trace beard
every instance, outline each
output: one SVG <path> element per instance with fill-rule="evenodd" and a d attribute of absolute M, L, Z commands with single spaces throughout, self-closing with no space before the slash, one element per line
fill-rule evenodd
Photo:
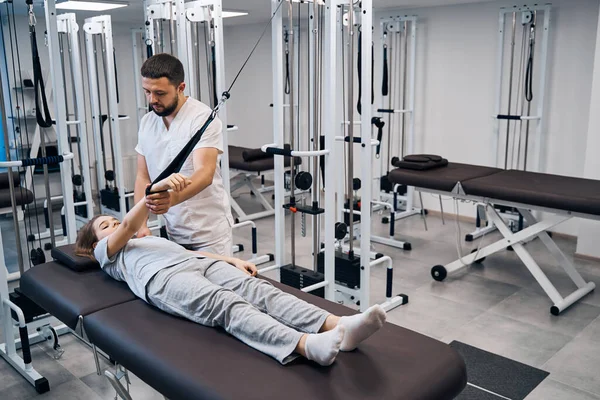
<path fill-rule="evenodd" d="M 178 105 L 178 96 L 176 96 L 174 102 L 167 106 L 164 106 L 164 109 L 160 112 L 156 110 L 154 106 L 151 106 L 153 111 L 155 112 L 155 114 L 161 117 L 165 117 L 170 115 L 177 109 Z"/>

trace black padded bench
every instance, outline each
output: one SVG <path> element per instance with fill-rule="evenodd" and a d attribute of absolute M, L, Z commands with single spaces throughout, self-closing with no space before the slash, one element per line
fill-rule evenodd
<path fill-rule="evenodd" d="M 387 323 L 377 334 L 365 341 L 357 351 L 340 354 L 333 366 L 324 368 L 307 361 L 299 360 L 285 366 L 228 335 L 223 330 L 203 326 L 165 313 L 136 298 L 123 284 L 112 280 L 88 261 L 74 256 L 72 245 L 53 250 L 53 256 L 62 261 L 42 264 L 28 270 L 22 277 L 21 290 L 23 294 L 71 327 L 82 315 L 84 331 L 93 344 L 169 399 L 377 399 L 424 399 L 439 400 L 455 398 L 467 385 L 466 369 L 463 359 L 448 345 L 404 328 Z M 354 312 L 350 309 L 272 281 L 279 288 L 335 313 L 345 316 Z"/>
<path fill-rule="evenodd" d="M 561 251 L 547 233 L 549 229 L 574 217 L 600 220 L 600 181 L 573 177 L 516 170 L 506 170 L 470 164 L 448 163 L 448 165 L 422 171 L 418 170 L 398 168 L 389 173 L 389 179 L 392 183 L 414 186 L 416 190 L 446 195 L 480 204 L 480 209 L 487 211 L 487 216 L 503 235 L 502 239 L 447 265 L 435 265 L 431 271 L 433 278 L 440 281 L 463 270 L 469 265 L 510 246 L 530 271 L 552 301 L 551 312 L 555 316 L 596 288 L 594 282 L 586 282 L 575 269 L 572 263 Z M 565 298 L 560 294 L 522 244 L 534 238 L 539 238 L 578 288 Z M 506 207 L 516 209 L 530 225 L 517 233 L 512 231 L 497 211 L 495 207 Z M 549 212 L 554 214 L 538 222 L 530 210 Z"/>

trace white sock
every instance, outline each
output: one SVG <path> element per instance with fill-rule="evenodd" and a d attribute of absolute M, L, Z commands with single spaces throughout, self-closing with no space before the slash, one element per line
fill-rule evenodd
<path fill-rule="evenodd" d="M 364 312 L 351 316 L 347 316 L 341 317 L 338 326 L 346 326 L 345 334 L 341 345 L 340 350 L 345 351 L 352 351 L 361 343 L 381 328 L 386 320 L 386 311 L 379 305 L 374 305 Z"/>
<path fill-rule="evenodd" d="M 323 333 L 315 334 L 309 334 L 306 339 L 305 346 L 305 352 L 308 359 L 314 361 L 323 366 L 329 366 L 334 362 L 336 357 L 339 352 L 340 346 L 344 336 L 345 327 L 341 326 L 337 326 L 335 329 Z"/>

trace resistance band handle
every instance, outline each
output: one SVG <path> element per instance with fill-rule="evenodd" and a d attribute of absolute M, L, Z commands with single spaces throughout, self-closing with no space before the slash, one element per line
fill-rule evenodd
<path fill-rule="evenodd" d="M 278 148 L 272 147 L 268 147 L 264 150 L 266 154 L 283 156 L 292 157 L 292 150 L 290 149 Z"/>
<path fill-rule="evenodd" d="M 64 156 L 60 155 L 58 156 L 50 156 L 46 157 L 36 158 L 25 159 L 21 160 L 22 166 L 46 165 L 49 164 L 56 164 L 60 163 L 64 161 Z"/>
<path fill-rule="evenodd" d="M 377 136 L 377 140 L 379 143 L 376 148 L 376 155 L 378 156 L 380 155 L 382 136 L 383 138 L 383 129 L 385 125 L 385 123 L 381 118 L 377 117 L 373 117 L 372 119 L 372 123 L 378 130 Z"/>
<path fill-rule="evenodd" d="M 517 115 L 499 115 L 498 114 L 497 119 L 502 120 L 521 120 L 521 116 Z"/>
<path fill-rule="evenodd" d="M 394 113 L 395 110 L 393 109 L 377 109 L 377 112 L 382 113 Z"/>
<path fill-rule="evenodd" d="M 389 88 L 388 67 L 388 51 L 387 46 L 384 46 L 383 53 L 383 69 L 382 90 L 382 96 L 388 96 L 389 94 Z"/>

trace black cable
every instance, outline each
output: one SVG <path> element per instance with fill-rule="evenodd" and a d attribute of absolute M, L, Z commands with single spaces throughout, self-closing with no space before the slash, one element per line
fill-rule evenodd
<path fill-rule="evenodd" d="M 387 40 L 387 33 L 384 33 L 383 59 L 383 63 L 382 84 L 382 96 L 388 96 L 389 92 L 388 73 L 389 75 L 388 64 L 388 52 L 386 40 Z"/>
<path fill-rule="evenodd" d="M 532 29 L 532 36 L 529 45 L 529 55 L 527 63 L 525 79 L 525 97 L 528 102 L 531 102 L 533 99 L 533 68 L 534 54 L 535 40 L 533 36 L 535 28 L 535 24 L 532 24 L 531 31 Z"/>
<path fill-rule="evenodd" d="M 36 33 L 35 24 L 30 21 L 29 27 L 32 56 L 34 79 L 35 94 L 36 118 L 38 125 L 43 128 L 50 128 L 53 124 L 49 109 L 45 92 L 45 85 L 43 80 L 41 64 L 39 56 Z M 39 98 L 40 94 L 42 99 L 43 115 L 40 109 Z M 33 7 L 32 3 L 28 0 L 27 3 L 30 4 L 30 12 L 32 12 Z"/>
<path fill-rule="evenodd" d="M 287 31 L 284 33 L 285 51 L 286 75 L 285 80 L 285 88 L 284 90 L 286 95 L 290 94 L 290 75 L 289 54 L 289 49 L 288 45 L 289 41 L 289 35 Z"/>
<path fill-rule="evenodd" d="M 256 43 L 246 60 L 238 72 L 231 84 L 227 92 L 228 93 L 236 82 L 248 62 L 265 34 L 273 19 L 277 14 L 281 6 L 284 2 L 282 0 L 279 5 L 268 22 L 265 26 L 265 28 Z"/>
<path fill-rule="evenodd" d="M 15 63 L 14 56 L 12 57 L 13 71 L 13 78 L 16 84 L 17 80 L 17 72 L 18 70 L 19 80 L 21 88 L 21 100 L 24 107 L 25 103 L 23 85 L 24 85 L 21 68 L 19 47 L 17 41 L 16 20 L 15 18 L 14 3 L 10 2 L 12 12 L 8 11 L 8 3 L 7 5 L 9 28 L 9 32 L 11 47 L 11 54 L 17 54 L 17 64 L 19 68 L 17 69 Z M 39 219 L 37 213 L 38 208 L 35 187 L 33 183 L 34 177 L 34 168 L 31 168 L 30 172 L 32 184 L 31 190 L 33 197 L 33 201 L 36 212 L 36 222 L 38 233 L 40 232 L 40 228 Z M 21 117 L 20 112 L 21 108 L 18 100 L 18 96 L 16 94 L 18 115 L 17 116 L 19 139 L 20 148 L 22 153 L 23 142 L 21 124 Z M 28 215 L 27 220 L 29 224 L 29 234 L 27 231 L 27 224 L 25 224 L 26 236 L 33 235 L 33 231 L 31 223 L 31 216 L 29 212 Z M 29 139 L 29 135 L 27 121 L 25 121 L 25 135 L 27 147 L 31 150 L 31 145 Z M 23 198 L 25 188 L 20 185 L 21 198 Z M 15 49 L 13 49 L 13 30 L 14 32 Z M 28 253 L 30 253 L 29 240 L 27 240 Z M 38 235 L 38 243 L 41 248 L 41 239 Z M 11 13 L 12 15 L 12 28 L 11 30 L 10 19 Z M 28 169 L 24 169 L 26 174 Z"/>

